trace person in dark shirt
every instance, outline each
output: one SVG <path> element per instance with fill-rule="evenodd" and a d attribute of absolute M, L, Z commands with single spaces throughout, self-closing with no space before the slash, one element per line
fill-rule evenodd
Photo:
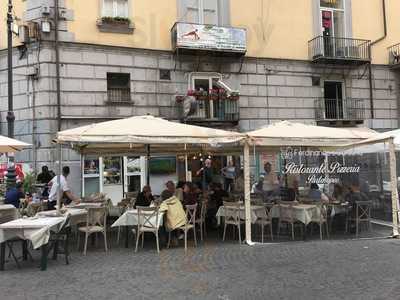
<path fill-rule="evenodd" d="M 196 175 L 198 176 L 202 176 L 202 185 L 203 183 L 205 184 L 204 189 L 208 189 L 211 184 L 213 180 L 212 162 L 211 159 L 206 159 L 204 163 L 204 167 L 197 171 Z"/>
<path fill-rule="evenodd" d="M 357 202 L 362 201 L 367 201 L 369 200 L 367 196 L 362 192 L 361 193 L 359 183 L 355 182 L 351 184 L 350 191 L 346 196 L 345 199 L 349 204 L 350 208 L 350 212 L 349 212 L 352 217 L 356 217 L 356 212 Z"/>
<path fill-rule="evenodd" d="M 142 192 L 139 193 L 136 200 L 135 204 L 135 208 L 138 206 L 150 206 L 151 202 L 154 201 L 154 198 L 151 191 L 151 187 L 147 185 L 146 184 L 143 188 Z"/>
<path fill-rule="evenodd" d="M 189 205 L 193 205 L 197 203 L 198 203 L 198 195 L 195 191 L 194 185 L 190 182 L 186 182 L 188 183 L 185 183 L 183 191 L 183 204 L 184 206 Z"/>
<path fill-rule="evenodd" d="M 53 177 L 49 171 L 48 167 L 47 166 L 43 166 L 42 168 L 42 172 L 37 176 L 37 182 L 43 184 L 47 184 L 51 181 Z"/>
<path fill-rule="evenodd" d="M 19 208 L 20 204 L 20 199 L 25 197 L 25 195 L 22 188 L 22 183 L 18 182 L 15 187 L 10 188 L 6 193 L 5 198 L 5 204 L 10 204 L 17 208 Z"/>

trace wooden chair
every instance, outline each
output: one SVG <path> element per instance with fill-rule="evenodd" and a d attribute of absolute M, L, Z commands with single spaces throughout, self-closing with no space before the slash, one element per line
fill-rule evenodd
<path fill-rule="evenodd" d="M 293 206 L 293 202 L 281 201 L 279 206 L 279 218 L 277 235 L 279 239 L 281 224 L 283 223 L 287 223 L 291 228 L 291 232 L 292 240 L 294 240 L 294 223 L 295 223 Z M 285 205 L 287 207 L 285 207 L 281 205 Z"/>
<path fill-rule="evenodd" d="M 255 222 L 255 224 L 261 226 L 261 240 L 263 244 L 264 242 L 264 232 L 265 226 L 269 226 L 270 230 L 271 241 L 272 239 L 273 241 L 272 221 L 272 220 L 270 216 L 270 206 L 268 205 L 265 206 L 254 210 L 255 215 L 256 213 L 257 218 Z"/>
<path fill-rule="evenodd" d="M 180 227 L 176 228 L 177 229 L 184 231 L 185 253 L 187 250 L 187 234 L 189 230 L 193 230 L 195 247 L 196 246 L 197 248 L 196 228 L 196 213 L 198 204 L 197 203 L 193 205 L 186 205 L 186 224 Z M 170 230 L 168 241 L 167 248 L 169 248 L 171 239 L 171 232 Z"/>
<path fill-rule="evenodd" d="M 149 232 L 154 234 L 156 238 L 157 251 L 159 254 L 159 239 L 158 235 L 159 225 L 159 206 L 153 207 L 149 207 L 137 206 L 137 210 L 138 222 L 136 233 L 136 243 L 135 252 L 137 252 L 139 240 L 140 236 L 142 236 L 142 249 L 144 244 L 144 233 Z"/>
<path fill-rule="evenodd" d="M 356 237 L 358 238 L 359 231 L 360 227 L 360 224 L 365 223 L 367 223 L 369 231 L 371 232 L 372 230 L 371 217 L 371 213 L 372 201 L 357 201 L 355 206 L 356 210 L 355 216 L 354 218 L 354 214 L 347 217 L 346 228 L 348 228 L 348 223 L 353 222 L 356 224 Z"/>
<path fill-rule="evenodd" d="M 104 244 L 106 253 L 108 250 L 107 245 L 106 228 L 107 212 L 106 207 L 91 207 L 86 210 L 88 210 L 86 222 L 86 225 L 78 228 L 79 232 L 85 233 L 84 255 L 86 255 L 88 238 L 91 234 L 96 233 L 102 233 L 104 238 Z M 79 241 L 80 239 L 78 235 L 78 241 L 77 246 L 79 250 Z"/>
<path fill-rule="evenodd" d="M 203 241 L 203 236 L 206 235 L 206 223 L 205 218 L 206 220 L 207 206 L 207 201 L 202 201 L 204 202 L 201 202 L 200 214 L 201 215 L 197 216 L 196 215 L 195 224 L 199 224 L 200 231 L 201 241 Z"/>
<path fill-rule="evenodd" d="M 245 223 L 244 220 L 241 220 L 240 215 L 240 206 L 241 204 L 237 202 L 228 202 L 224 201 L 223 204 L 225 217 L 224 218 L 224 226 L 223 237 L 223 241 L 225 241 L 226 229 L 228 225 L 232 225 L 238 228 L 239 240 L 239 244 L 241 244 L 241 225 Z"/>
<path fill-rule="evenodd" d="M 325 227 L 327 238 L 329 238 L 328 218 L 328 209 L 326 204 L 319 202 L 314 204 L 317 205 L 317 206 L 320 213 L 319 216 L 319 220 L 316 220 L 319 226 L 320 236 L 320 240 L 324 239 L 323 238 L 323 232 L 322 227 L 325 226 Z M 311 229 L 312 231 L 312 226 Z"/>

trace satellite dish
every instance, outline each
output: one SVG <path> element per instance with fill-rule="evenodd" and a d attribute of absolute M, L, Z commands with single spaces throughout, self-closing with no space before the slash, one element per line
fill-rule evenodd
<path fill-rule="evenodd" d="M 194 114 L 197 110 L 197 102 L 194 96 L 186 96 L 183 101 L 183 114 L 184 118 L 188 118 L 187 117 Z"/>

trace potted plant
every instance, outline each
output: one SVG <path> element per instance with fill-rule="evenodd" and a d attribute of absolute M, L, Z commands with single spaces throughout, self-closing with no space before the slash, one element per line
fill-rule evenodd
<path fill-rule="evenodd" d="M 233 101 L 235 101 L 239 100 L 239 96 L 240 96 L 239 92 L 235 91 L 234 91 L 230 93 L 229 99 Z"/>
<path fill-rule="evenodd" d="M 114 24 L 119 25 L 130 25 L 131 22 L 129 18 L 121 17 L 110 17 L 106 16 L 101 18 L 102 23 Z"/>
<path fill-rule="evenodd" d="M 210 89 L 210 93 L 209 94 L 210 100 L 217 101 L 219 100 L 219 90 L 217 89 Z"/>
<path fill-rule="evenodd" d="M 220 100 L 224 100 L 227 99 L 227 91 L 224 89 L 219 89 L 219 98 Z"/>
<path fill-rule="evenodd" d="M 133 33 L 134 27 L 130 19 L 125 17 L 116 17 L 104 16 L 97 21 L 97 26 L 101 32 L 123 33 L 128 34 Z"/>
<path fill-rule="evenodd" d="M 33 173 L 27 173 L 24 178 L 23 185 L 24 192 L 30 195 L 34 192 L 34 189 L 35 177 Z"/>

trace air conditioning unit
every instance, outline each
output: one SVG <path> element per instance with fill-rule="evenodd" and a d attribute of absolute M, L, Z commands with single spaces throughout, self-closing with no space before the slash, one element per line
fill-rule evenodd
<path fill-rule="evenodd" d="M 50 6 L 43 6 L 42 5 L 41 10 L 42 15 L 46 15 L 46 16 L 50 15 L 51 11 Z"/>
<path fill-rule="evenodd" d="M 29 27 L 26 25 L 20 25 L 18 30 L 19 32 L 19 38 L 22 43 L 29 43 Z"/>

